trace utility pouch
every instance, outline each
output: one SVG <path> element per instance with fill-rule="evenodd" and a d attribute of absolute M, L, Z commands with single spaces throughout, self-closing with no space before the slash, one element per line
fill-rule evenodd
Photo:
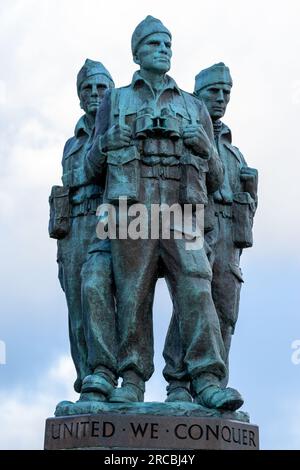
<path fill-rule="evenodd" d="M 70 210 L 69 191 L 69 187 L 57 186 L 52 186 L 51 193 L 49 198 L 50 212 L 49 226 L 48 229 L 50 238 L 58 239 L 62 239 L 69 233 L 70 227 Z"/>
<path fill-rule="evenodd" d="M 253 246 L 253 236 L 252 232 L 253 220 L 253 212 L 251 208 L 251 204 L 253 201 L 249 193 L 247 192 L 240 192 L 233 195 L 232 213 L 233 223 L 232 225 L 233 229 L 233 240 L 236 247 L 241 248 L 247 248 Z"/>
<path fill-rule="evenodd" d="M 127 198 L 127 202 L 130 204 L 135 203 L 139 201 L 140 181 L 140 153 L 133 144 L 129 147 L 107 152 L 107 172 L 105 193 L 104 198 L 107 203 L 117 204 L 120 198 L 123 199 Z"/>
<path fill-rule="evenodd" d="M 214 227 L 216 222 L 215 210 L 215 206 L 213 197 L 213 193 L 208 196 L 208 202 L 205 208 L 204 217 L 204 225 L 205 233 L 209 232 L 209 231 L 213 230 Z"/>
<path fill-rule="evenodd" d="M 185 156 L 181 160 L 181 174 L 180 191 L 179 200 L 181 204 L 194 204 L 192 205 L 200 204 L 207 205 L 208 201 L 206 183 L 206 174 L 208 171 L 208 165 L 207 161 L 202 160 L 198 157 Z M 200 162 L 194 160 L 196 159 Z"/>

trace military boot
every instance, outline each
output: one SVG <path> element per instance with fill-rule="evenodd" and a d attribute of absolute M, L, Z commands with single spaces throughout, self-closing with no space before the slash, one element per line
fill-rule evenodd
<path fill-rule="evenodd" d="M 192 397 L 190 391 L 190 382 L 186 381 L 175 380 L 173 381 L 172 379 L 167 387 L 167 397 L 165 401 L 166 403 L 173 402 L 192 402 Z"/>
<path fill-rule="evenodd" d="M 145 383 L 138 374 L 133 371 L 126 371 L 123 375 L 123 381 L 121 387 L 113 390 L 108 401 L 118 403 L 143 402 L 144 401 Z"/>
<path fill-rule="evenodd" d="M 85 377 L 82 383 L 81 393 L 79 401 L 108 401 L 109 396 L 113 390 L 116 384 L 115 380 L 112 376 L 112 374 L 107 374 L 102 371 L 94 371 L 94 373 Z"/>
<path fill-rule="evenodd" d="M 238 409 L 243 405 L 244 401 L 242 397 L 238 391 L 232 388 L 222 388 L 218 385 L 211 385 L 206 388 L 196 395 L 194 400 L 196 403 L 208 408 L 218 409 L 225 410 L 234 411 Z"/>

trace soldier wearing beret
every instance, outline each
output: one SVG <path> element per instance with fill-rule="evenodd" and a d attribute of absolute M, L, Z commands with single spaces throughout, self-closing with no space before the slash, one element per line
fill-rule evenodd
<path fill-rule="evenodd" d="M 207 194 L 216 191 L 223 182 L 223 168 L 215 147 L 211 121 L 206 108 L 198 99 L 180 89 L 176 83 L 167 73 L 170 68 L 171 50 L 171 32 L 158 20 L 149 16 L 135 28 L 132 38 L 132 50 L 134 62 L 140 66 L 129 86 L 113 90 L 106 94 L 97 115 L 95 139 L 93 146 L 86 159 L 86 170 L 92 177 L 107 172 L 105 199 L 118 207 L 118 199 L 126 197 L 130 203 L 139 202 L 146 206 L 150 217 L 152 204 L 207 204 Z M 153 343 L 152 312 L 155 284 L 161 268 L 164 273 L 172 299 L 177 308 L 179 325 L 179 337 L 184 353 L 184 363 L 194 390 L 196 402 L 209 408 L 237 409 L 243 402 L 237 390 L 220 387 L 227 373 L 223 358 L 225 354 L 217 315 L 211 295 L 212 270 L 203 247 L 192 251 L 186 251 L 185 233 L 182 238 L 135 239 L 112 239 L 111 244 L 117 303 L 117 323 L 119 338 L 118 368 L 123 380 L 121 388 L 114 389 L 110 397 L 111 402 L 129 402 L 144 401 L 145 383 L 153 374 Z M 96 376 L 103 378 L 100 371 Z"/>
<path fill-rule="evenodd" d="M 103 182 L 98 177 L 91 179 L 87 175 L 84 168 L 85 157 L 92 145 L 96 114 L 106 91 L 114 87 L 113 79 L 102 63 L 87 59 L 77 75 L 77 92 L 84 114 L 79 120 L 75 128 L 75 134 L 66 142 L 63 153 L 62 163 L 63 173 L 62 177 L 63 187 L 54 186 L 50 197 L 52 213 L 50 221 L 50 236 L 58 239 L 58 251 L 57 258 L 59 269 L 59 279 L 67 301 L 69 320 L 69 331 L 71 354 L 78 375 L 74 385 L 75 391 L 81 392 L 83 379 L 93 371 L 92 365 L 88 355 L 86 331 L 88 330 L 83 313 L 81 289 L 81 270 L 87 256 L 91 241 L 96 230 L 96 210 L 103 199 Z M 109 340 L 106 350 L 111 351 L 110 358 L 110 375 L 113 377 L 116 370 L 114 345 L 115 317 L 115 309 L 113 301 L 112 275 L 111 260 L 109 249 L 103 246 L 102 262 L 98 280 L 106 294 L 106 305 L 104 306 L 106 321 L 103 325 L 103 335 L 105 339 L 105 325 L 109 331 Z M 112 377 L 111 382 L 115 383 Z"/>
<path fill-rule="evenodd" d="M 227 366 L 227 374 L 221 385 L 226 386 L 228 382 L 228 368 L 231 340 L 238 317 L 241 285 L 244 281 L 240 265 L 240 259 L 243 249 L 252 246 L 252 231 L 253 219 L 257 205 L 257 170 L 248 167 L 244 157 L 238 148 L 233 145 L 231 131 L 221 120 L 225 113 L 230 97 L 232 86 L 232 80 L 229 68 L 223 63 L 219 63 L 199 72 L 195 79 L 195 95 L 205 103 L 213 123 L 214 135 L 217 148 L 224 167 L 224 180 L 220 188 L 210 196 L 206 212 L 207 228 L 205 239 L 210 249 L 209 257 L 213 272 L 212 287 L 212 295 L 218 316 L 225 349 L 224 360 Z M 164 349 L 165 364 L 164 375 L 169 384 L 167 401 L 190 400 L 189 394 L 183 393 L 183 389 L 188 389 L 188 382 L 183 360 L 183 353 L 177 338 L 178 322 L 175 314 L 173 314 Z M 181 388 L 175 387 L 181 379 Z"/>

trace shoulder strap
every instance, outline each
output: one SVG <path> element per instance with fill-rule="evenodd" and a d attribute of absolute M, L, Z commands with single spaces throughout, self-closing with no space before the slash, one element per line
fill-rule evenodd
<path fill-rule="evenodd" d="M 115 113 L 119 115 L 119 125 L 124 125 L 125 123 L 125 118 L 126 112 L 125 112 L 128 106 L 128 101 L 130 89 L 130 87 L 124 87 L 120 88 L 116 88 L 111 90 L 111 111 L 110 109 L 111 117 L 110 115 L 111 122 L 114 122 L 114 117 Z M 116 112 L 117 109 L 117 113 Z"/>
<path fill-rule="evenodd" d="M 182 91 L 181 93 L 183 98 L 186 110 L 187 113 L 190 119 L 191 124 L 193 125 L 197 124 L 196 121 L 196 120 L 193 116 L 190 111 L 190 107 L 188 103 L 188 99 L 190 99 L 190 98 L 189 94 Z M 191 102 L 191 104 L 195 104 L 193 103 Z M 190 101 L 192 101 L 191 99 Z"/>
<path fill-rule="evenodd" d="M 126 113 L 125 112 L 128 106 L 129 100 L 129 95 L 130 87 L 125 87 L 118 90 L 119 92 L 118 108 L 119 110 L 119 124 L 121 125 L 125 125 L 125 117 Z"/>
<path fill-rule="evenodd" d="M 110 117 L 110 123 L 112 123 L 114 122 L 114 118 L 115 110 L 119 108 L 119 97 L 120 93 L 118 88 L 114 88 L 112 89 L 111 90 L 111 98 Z"/>

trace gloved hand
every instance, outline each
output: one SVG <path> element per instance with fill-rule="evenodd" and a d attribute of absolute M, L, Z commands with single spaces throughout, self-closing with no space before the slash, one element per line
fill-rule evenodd
<path fill-rule="evenodd" d="M 99 144 L 101 151 L 106 152 L 108 151 L 120 149 L 124 147 L 128 147 L 130 145 L 131 141 L 132 132 L 130 127 L 126 125 L 121 125 L 123 126 L 117 124 L 110 128 L 104 135 L 100 137 L 100 141 Z"/>

